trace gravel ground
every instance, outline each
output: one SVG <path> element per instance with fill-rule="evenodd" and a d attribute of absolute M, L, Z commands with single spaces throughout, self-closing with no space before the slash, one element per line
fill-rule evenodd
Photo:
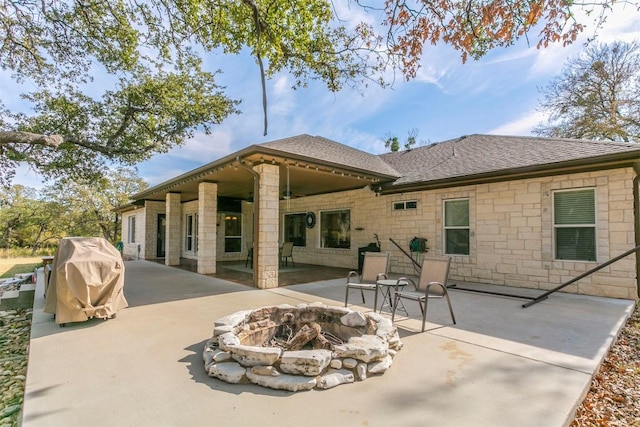
<path fill-rule="evenodd" d="M 618 339 L 611 349 L 593 380 L 590 389 L 581 405 L 577 409 L 575 418 L 571 423 L 571 427 L 640 427 L 640 305 L 636 309 L 622 330 Z M 27 369 L 27 357 L 31 325 L 32 309 L 22 310 L 0 311 L 0 389 L 2 393 L 0 397 L 0 427 L 14 427 L 20 425 L 21 407 L 23 401 L 24 385 Z"/>
<path fill-rule="evenodd" d="M 0 311 L 0 389 L 2 393 L 0 397 L 0 427 L 12 427 L 20 425 L 21 410 L 23 399 L 25 382 L 27 370 L 27 357 L 31 326 L 32 309 L 21 310 Z"/>

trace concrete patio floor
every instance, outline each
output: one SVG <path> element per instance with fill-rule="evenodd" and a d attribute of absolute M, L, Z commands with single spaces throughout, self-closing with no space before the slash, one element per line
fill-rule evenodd
<path fill-rule="evenodd" d="M 283 303 L 293 304 L 320 301 L 330 305 L 343 305 L 344 278 L 263 290 L 145 261 L 126 262 L 125 294 L 131 306 L 109 321 L 95 320 L 58 327 L 50 314 L 43 313 L 43 283 L 39 280 L 34 310 L 23 416 L 23 426 L 422 426 L 566 426 L 617 333 L 633 309 L 633 301 L 558 294 L 528 309 L 521 309 L 522 300 L 451 290 L 451 297 L 458 324 L 452 326 L 444 301 L 430 302 L 426 333 L 420 333 L 419 307 L 408 305 L 409 317 L 396 318 L 404 346 L 386 374 L 329 390 L 292 393 L 248 385 L 231 385 L 205 375 L 201 354 L 216 319 L 236 311 Z M 362 311 L 371 310 L 371 294 L 367 306 L 351 306 Z"/>

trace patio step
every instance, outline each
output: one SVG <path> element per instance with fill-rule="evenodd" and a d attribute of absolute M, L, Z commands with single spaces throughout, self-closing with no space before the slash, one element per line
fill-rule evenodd
<path fill-rule="evenodd" d="M 5 291 L 0 297 L 0 310 L 12 310 L 28 308 L 33 308 L 36 285 L 32 283 L 22 283 L 18 290 L 13 290 Z"/>

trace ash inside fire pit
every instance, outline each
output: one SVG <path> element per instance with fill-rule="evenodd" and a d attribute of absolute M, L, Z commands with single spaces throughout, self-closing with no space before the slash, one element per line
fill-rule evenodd
<path fill-rule="evenodd" d="M 283 305 L 265 307 L 254 310 L 238 312 L 215 321 L 213 337 L 205 345 L 203 356 L 206 371 L 211 376 L 230 383 L 253 383 L 267 387 L 292 391 L 331 388 L 338 385 L 366 379 L 368 375 L 378 375 L 383 373 L 391 366 L 393 357 L 402 346 L 396 329 L 389 320 L 375 313 L 361 313 L 345 308 L 315 303 L 295 306 Z"/>

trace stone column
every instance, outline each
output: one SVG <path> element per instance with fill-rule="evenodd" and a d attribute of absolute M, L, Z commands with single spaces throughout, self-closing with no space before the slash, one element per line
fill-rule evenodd
<path fill-rule="evenodd" d="M 198 233 L 197 272 L 200 274 L 212 274 L 216 273 L 216 254 L 217 248 L 216 244 L 217 234 L 216 220 L 217 214 L 217 183 L 201 182 L 198 188 Z"/>
<path fill-rule="evenodd" d="M 259 220 L 258 230 L 254 230 L 254 241 L 257 245 L 256 287 L 263 289 L 278 287 L 279 247 L 278 243 L 279 229 L 279 165 L 260 164 L 253 169 L 260 175 L 258 204 L 256 208 L 259 212 L 258 216 Z M 256 253 L 254 248 L 254 257 Z"/>
<path fill-rule="evenodd" d="M 167 193 L 165 206 L 166 214 L 165 252 L 165 264 L 171 266 L 180 264 L 181 246 L 181 197 L 180 193 Z"/>

